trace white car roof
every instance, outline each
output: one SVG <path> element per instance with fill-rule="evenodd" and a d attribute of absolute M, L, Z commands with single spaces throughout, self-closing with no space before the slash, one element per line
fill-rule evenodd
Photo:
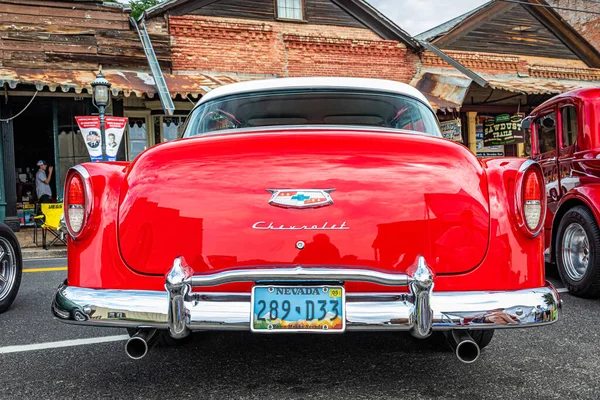
<path fill-rule="evenodd" d="M 370 91 L 381 92 L 405 95 L 418 99 L 431 108 L 430 104 L 422 93 L 414 87 L 400 82 L 380 79 L 362 78 L 328 77 L 298 77 L 296 78 L 278 78 L 263 80 L 256 80 L 237 83 L 222 86 L 212 90 L 203 96 L 200 100 L 198 104 L 202 104 L 220 97 L 236 94 L 278 90 L 301 89 L 353 89 L 361 91 Z"/>

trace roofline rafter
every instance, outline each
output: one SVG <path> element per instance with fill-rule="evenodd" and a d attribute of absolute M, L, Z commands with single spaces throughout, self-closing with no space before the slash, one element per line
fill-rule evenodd
<path fill-rule="evenodd" d="M 523 7 L 528 12 L 553 34 L 579 58 L 590 67 L 595 68 L 600 68 L 600 52 L 594 47 L 566 21 L 562 18 L 558 12 L 550 7 L 539 7 L 549 5 L 545 0 L 520 0 L 529 3 L 529 5 L 506 2 L 499 0 L 494 0 L 470 15 L 464 19 L 458 21 L 457 24 L 450 28 L 445 32 L 440 32 L 440 35 L 430 41 L 438 47 L 444 47 L 460 39 L 471 30 L 476 28 L 484 24 L 491 18 L 499 15 L 510 10 L 515 7 Z"/>

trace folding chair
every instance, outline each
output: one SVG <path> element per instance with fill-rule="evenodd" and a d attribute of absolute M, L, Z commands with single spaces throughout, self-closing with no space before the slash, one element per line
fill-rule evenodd
<path fill-rule="evenodd" d="M 47 250 L 59 240 L 66 245 L 65 234 L 61 227 L 60 220 L 63 213 L 63 203 L 45 203 L 41 205 L 41 215 L 33 217 L 37 221 L 41 221 L 42 237 L 42 244 L 44 249 Z M 54 238 L 47 246 L 47 233 L 50 233 Z"/>

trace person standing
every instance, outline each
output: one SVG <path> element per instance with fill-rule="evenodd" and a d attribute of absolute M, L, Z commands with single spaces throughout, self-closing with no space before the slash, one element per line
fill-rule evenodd
<path fill-rule="evenodd" d="M 51 165 L 49 168 L 44 160 L 39 160 L 36 165 L 40 168 L 36 174 L 36 192 L 38 200 L 38 203 L 49 203 L 52 193 L 49 183 L 51 179 L 53 171 L 53 167 Z M 46 170 L 48 170 L 48 175 L 46 174 Z"/>

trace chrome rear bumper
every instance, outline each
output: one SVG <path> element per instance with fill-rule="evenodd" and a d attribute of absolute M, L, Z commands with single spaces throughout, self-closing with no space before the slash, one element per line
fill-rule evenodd
<path fill-rule="evenodd" d="M 361 281 L 394 286 L 409 286 L 411 293 L 346 293 L 346 326 L 348 330 L 392 330 L 409 331 L 416 337 L 425 338 L 435 331 L 458 329 L 489 329 L 525 327 L 546 325 L 558 320 L 561 302 L 551 283 L 539 288 L 497 292 L 433 292 L 434 277 L 421 256 L 407 274 L 391 274 L 366 270 L 323 268 L 286 268 L 230 271 L 207 275 L 195 275 L 182 259 L 177 259 L 166 280 L 167 291 L 100 290 L 61 285 L 56 291 L 52 306 L 54 316 L 65 322 L 101 326 L 168 329 L 173 337 L 180 338 L 196 330 L 250 330 L 251 298 L 249 293 L 213 293 L 191 292 L 193 287 L 211 286 L 233 282 L 279 283 L 292 281 L 297 283 Z"/>

